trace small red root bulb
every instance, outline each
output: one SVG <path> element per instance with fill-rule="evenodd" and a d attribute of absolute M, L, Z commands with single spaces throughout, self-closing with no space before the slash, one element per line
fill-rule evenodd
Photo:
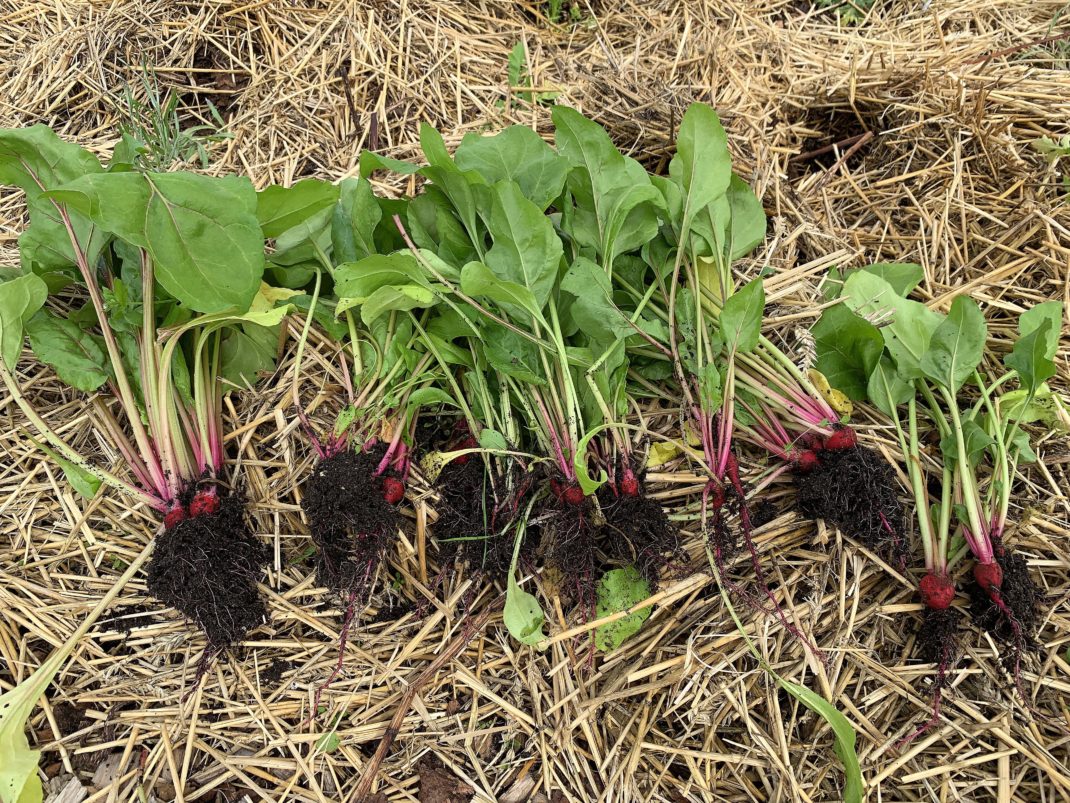
<path fill-rule="evenodd" d="M 564 487 L 559 479 L 552 478 L 549 483 L 551 492 L 555 498 L 560 499 L 564 490 Z"/>
<path fill-rule="evenodd" d="M 469 435 L 455 447 L 457 450 L 468 449 L 474 449 L 479 447 L 479 443 L 473 436 Z M 458 465 L 465 465 L 473 455 L 469 454 L 466 454 L 456 457 L 453 462 Z"/>
<path fill-rule="evenodd" d="M 829 451 L 843 451 L 857 447 L 857 436 L 854 430 L 849 427 L 839 427 L 832 434 L 825 439 L 824 448 Z"/>
<path fill-rule="evenodd" d="M 565 487 L 561 493 L 561 498 L 568 504 L 577 507 L 583 504 L 586 497 L 578 483 Z"/>
<path fill-rule="evenodd" d="M 386 477 L 383 481 L 383 497 L 386 502 L 393 505 L 399 504 L 404 497 L 405 491 L 405 487 L 401 480 L 394 477 Z"/>
<path fill-rule="evenodd" d="M 949 576 L 929 573 L 922 578 L 919 584 L 920 594 L 923 602 L 927 608 L 935 610 L 945 610 L 950 606 L 956 595 L 954 586 Z"/>
<path fill-rule="evenodd" d="M 621 496 L 634 497 L 639 497 L 639 482 L 633 471 L 627 470 L 619 483 L 619 488 Z"/>
<path fill-rule="evenodd" d="M 818 451 L 825 448 L 825 439 L 820 433 L 814 432 L 807 432 L 802 435 L 800 439 L 804 446 L 809 450 L 814 451 Z"/>
<path fill-rule="evenodd" d="M 217 490 L 213 487 L 197 492 L 190 504 L 189 509 L 190 515 L 195 518 L 200 516 L 213 515 L 219 511 L 220 503 Z"/>
<path fill-rule="evenodd" d="M 795 453 L 793 460 L 795 468 L 798 472 L 805 474 L 813 472 L 820 464 L 820 459 L 814 450 L 808 449 Z"/>
<path fill-rule="evenodd" d="M 163 521 L 165 529 L 169 530 L 174 528 L 180 523 L 188 518 L 188 513 L 185 508 L 177 504 L 166 512 Z"/>
<path fill-rule="evenodd" d="M 985 563 L 975 563 L 973 571 L 974 577 L 981 589 L 990 596 L 999 595 L 1002 586 L 1003 574 L 1001 566 L 997 562 Z"/>

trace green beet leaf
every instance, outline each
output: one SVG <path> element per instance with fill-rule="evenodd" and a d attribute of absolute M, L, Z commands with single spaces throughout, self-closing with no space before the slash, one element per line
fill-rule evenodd
<path fill-rule="evenodd" d="M 26 323 L 26 332 L 35 355 L 43 362 L 52 367 L 63 382 L 84 392 L 92 392 L 101 387 L 110 377 L 109 362 L 102 338 L 87 331 L 68 319 L 58 317 L 42 309 Z"/>
<path fill-rule="evenodd" d="M 885 279 L 863 270 L 850 275 L 844 284 L 842 295 L 846 303 L 853 311 L 880 326 L 889 352 L 894 360 L 900 375 L 907 380 L 919 378 L 923 375 L 920 361 L 928 351 L 931 338 L 942 320 L 942 316 L 920 303 L 902 298 Z"/>
<path fill-rule="evenodd" d="M 247 309 L 258 289 L 264 268 L 264 243 L 256 213 L 257 197 L 249 180 L 235 177 L 214 178 L 190 173 L 127 173 L 85 175 L 48 195 L 92 219 L 100 227 L 131 244 L 145 249 L 153 259 L 158 282 L 173 296 L 192 310 L 207 313 Z"/>
<path fill-rule="evenodd" d="M 516 580 L 516 570 L 520 549 L 525 533 L 525 526 L 519 526 L 517 530 L 512 558 L 508 574 L 507 590 L 503 613 L 504 624 L 511 635 L 523 644 L 530 645 L 537 645 L 546 638 L 543 629 L 545 615 L 535 596 L 521 589 Z"/>
<path fill-rule="evenodd" d="M 920 368 L 926 377 L 948 389 L 952 393 L 957 393 L 966 379 L 973 373 L 982 358 L 987 335 L 987 328 L 984 317 L 975 301 L 965 296 L 959 296 L 954 299 L 948 315 L 933 333 L 929 348 L 920 361 Z"/>
<path fill-rule="evenodd" d="M 9 371 L 13 371 L 20 355 L 23 344 L 24 329 L 27 323 L 45 303 L 48 293 L 44 280 L 33 274 L 26 274 L 0 284 L 0 359 Z"/>
<path fill-rule="evenodd" d="M 760 278 L 750 282 L 727 299 L 720 314 L 720 327 L 725 349 L 729 352 L 749 352 L 757 346 L 760 337 L 762 316 L 765 301 L 764 288 Z"/>
<path fill-rule="evenodd" d="M 539 347 L 527 339 L 497 324 L 487 325 L 484 337 L 484 353 L 490 366 L 503 374 L 513 377 L 519 381 L 535 385 L 546 385 L 542 375 L 543 367 L 539 360 Z"/>
<path fill-rule="evenodd" d="M 1020 316 L 1019 321 L 1019 335 L 1025 336 L 1042 325 L 1045 320 L 1050 323 L 1045 341 L 1044 356 L 1048 359 L 1053 359 L 1058 349 L 1059 339 L 1063 321 L 1063 304 L 1058 301 L 1049 301 L 1035 305 Z"/>
<path fill-rule="evenodd" d="M 874 405 L 888 416 L 894 417 L 897 406 L 910 400 L 914 394 L 914 387 L 900 376 L 892 359 L 886 354 L 881 356 L 874 368 L 867 385 L 867 396 Z"/>
<path fill-rule="evenodd" d="M 677 140 L 677 151 L 669 165 L 670 176 L 679 183 L 684 192 L 683 227 L 689 227 L 693 217 L 727 192 L 731 178 L 731 157 L 727 147 L 727 136 L 715 111 L 706 104 L 693 103 L 687 109 L 682 119 Z"/>
<path fill-rule="evenodd" d="M 264 238 L 274 238 L 306 220 L 326 208 L 334 206 L 339 197 L 339 187 L 330 183 L 316 179 L 304 179 L 289 187 L 272 185 L 257 193 L 257 203 L 256 212 Z"/>
<path fill-rule="evenodd" d="M 338 312 L 363 302 L 382 286 L 417 285 L 430 288 L 424 269 L 409 252 L 397 252 L 392 254 L 374 254 L 356 262 L 339 265 L 334 271 L 335 293 L 340 300 Z"/>
<path fill-rule="evenodd" d="M 1042 384 L 1055 375 L 1057 370 L 1053 360 L 1047 356 L 1049 349 L 1048 333 L 1051 326 L 1051 319 L 1045 318 L 1040 321 L 1038 326 L 1019 338 L 1015 343 L 1010 354 L 1005 357 L 1004 363 L 1017 373 L 1022 386 L 1029 394 L 1034 394 Z"/>
<path fill-rule="evenodd" d="M 558 266 L 563 254 L 561 241 L 548 218 L 530 201 L 525 197 L 518 186 L 511 182 L 500 182 L 492 187 L 492 209 L 487 224 L 494 243 L 486 255 L 485 264 L 495 276 L 504 281 L 512 282 L 527 289 L 540 310 L 546 305 L 557 277 Z"/>
<path fill-rule="evenodd" d="M 597 590 L 596 617 L 599 618 L 628 610 L 650 596 L 650 586 L 633 565 L 623 568 L 610 570 L 604 574 L 599 583 Z M 645 607 L 613 622 L 599 626 L 595 632 L 595 642 L 598 649 L 608 653 L 615 650 L 626 640 L 638 632 L 651 613 L 651 607 Z"/>
<path fill-rule="evenodd" d="M 731 217 L 729 237 L 728 256 L 729 261 L 734 261 L 749 253 L 765 239 L 767 220 L 761 202 L 746 182 L 733 173 L 726 195 L 730 210 Z"/>
<path fill-rule="evenodd" d="M 78 146 L 60 139 L 51 129 L 41 123 L 30 127 L 18 129 L 0 129 L 0 184 L 19 186 L 26 194 L 28 201 L 33 202 L 44 192 L 86 175 L 103 173 L 103 169 L 95 156 Z"/>
<path fill-rule="evenodd" d="M 63 457 L 48 446 L 29 435 L 25 436 L 40 450 L 62 469 L 67 480 L 77 493 L 87 499 L 94 499 L 102 483 L 101 479 L 83 467 Z"/>
<path fill-rule="evenodd" d="M 484 264 L 477 262 L 470 262 L 462 268 L 460 282 L 462 291 L 468 295 L 486 297 L 496 302 L 511 314 L 526 313 L 536 320 L 545 323 L 542 314 L 542 305 L 538 303 L 530 289 L 514 282 L 501 279 Z"/>
<path fill-rule="evenodd" d="M 339 186 L 339 200 L 333 211 L 331 227 L 332 257 L 337 263 L 354 262 L 376 253 L 377 249 L 374 238 L 375 230 L 382 218 L 383 213 L 368 181 L 349 178 L 342 181 Z"/>
<path fill-rule="evenodd" d="M 573 296 L 574 300 L 570 307 L 570 314 L 582 332 L 600 343 L 606 343 L 635 333 L 628 319 L 612 301 L 613 288 L 609 276 L 598 265 L 583 257 L 577 257 L 561 280 L 561 290 Z"/>
<path fill-rule="evenodd" d="M 844 393 L 851 399 L 861 401 L 866 399 L 869 379 L 884 349 L 884 339 L 878 329 L 843 305 L 836 305 L 826 310 L 812 330 L 817 350 L 816 369 L 826 377 L 830 385 Z"/>
<path fill-rule="evenodd" d="M 555 153 L 539 135 L 526 126 L 512 126 L 493 136 L 484 136 L 474 132 L 467 134 L 455 152 L 456 166 L 464 171 L 476 171 L 489 186 L 505 180 L 516 182 L 525 197 L 541 210 L 545 210 L 561 193 L 569 167 L 565 158 Z"/>

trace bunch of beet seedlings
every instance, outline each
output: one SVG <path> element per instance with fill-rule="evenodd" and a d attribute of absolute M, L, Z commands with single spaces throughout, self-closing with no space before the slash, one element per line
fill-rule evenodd
<path fill-rule="evenodd" d="M 566 107 L 554 108 L 554 147 L 519 125 L 492 136 L 467 135 L 451 157 L 436 130 L 421 129 L 422 166 L 364 154 L 360 178 L 254 190 L 248 180 L 143 171 L 127 145 L 107 165 L 43 127 L 0 132 L 0 179 L 26 191 L 31 223 L 20 240 L 22 273 L 0 285 L 3 381 L 75 488 L 90 495 L 104 482 L 146 504 L 162 522 L 148 576 L 150 593 L 200 626 L 209 640 L 203 663 L 264 620 L 267 611 L 256 589 L 266 552 L 247 527 L 238 480 L 225 481 L 221 394 L 271 370 L 282 318 L 295 310 L 304 315 L 294 379 L 294 404 L 316 462 L 302 488 L 302 506 L 317 552 L 316 577 L 343 602 L 342 639 L 371 596 L 404 521 L 401 508 L 417 463 L 433 487 L 442 583 L 461 566 L 488 582 L 506 582 L 512 595 L 520 565 L 592 618 L 599 576 L 612 567 L 635 565 L 651 591 L 665 571 L 688 571 L 680 531 L 647 488 L 644 454 L 651 440 L 635 415 L 642 401 L 680 407 L 680 432 L 674 449 L 707 477 L 699 503 L 673 518 L 700 522 L 719 579 L 753 609 L 775 616 L 804 642 L 766 585 L 753 535 L 752 500 L 781 474 L 795 477 L 798 508 L 904 566 L 911 543 L 893 469 L 845 423 L 851 400 L 871 402 L 892 420 L 908 469 L 927 566 L 919 588 L 927 610 L 921 656 L 938 665 L 937 695 L 957 657 L 951 568 L 968 553 L 976 557 L 975 621 L 1005 639 L 1016 684 L 1022 655 L 1032 643 L 1039 598 L 1021 559 L 1003 543 L 1016 464 L 1031 457 L 1022 411 L 1046 393 L 1062 318 L 1057 304 L 1041 305 L 1025 315 L 1005 373 L 981 373 L 987 333 L 977 305 L 959 297 L 947 317 L 905 298 L 921 276 L 915 266 L 877 265 L 834 279 L 842 298 L 815 328 L 817 370 L 805 370 L 761 332 L 765 293 L 760 280 L 741 284 L 732 266 L 765 239 L 762 204 L 732 169 L 725 133 L 712 109 L 696 104 L 684 116 L 668 176 L 657 176 L 617 150 L 601 127 Z M 91 464 L 44 421 L 21 394 L 15 372 L 25 332 L 36 355 L 70 386 L 93 395 L 94 414 L 126 468 L 124 477 Z M 316 433 L 299 400 L 300 356 L 314 327 L 338 344 L 345 403 L 330 434 Z M 383 168 L 421 177 L 423 190 L 409 199 L 375 196 L 367 176 Z M 740 444 L 774 459 L 758 486 L 749 489 L 741 470 Z M 742 536 L 754 573 L 754 590 L 728 576 Z M 941 455 L 921 447 L 919 406 L 941 438 Z M 540 622 L 509 622 L 511 633 L 531 644 L 542 638 Z M 1019 384 L 1016 407 L 1004 387 Z"/>

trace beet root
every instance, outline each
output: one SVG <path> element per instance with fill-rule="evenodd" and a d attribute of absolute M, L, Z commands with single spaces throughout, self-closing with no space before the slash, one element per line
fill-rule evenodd
<path fill-rule="evenodd" d="M 825 450 L 818 453 L 819 464 L 808 472 L 796 472 L 798 493 L 797 498 L 799 509 L 806 517 L 823 519 L 875 551 L 890 553 L 899 565 L 905 565 L 907 544 L 902 535 L 904 528 L 904 514 L 892 468 L 879 454 L 861 445 L 839 450 Z"/>
<path fill-rule="evenodd" d="M 923 602 L 928 610 L 945 610 L 950 606 L 955 596 L 955 588 L 950 578 L 945 574 L 928 573 L 922 578 L 919 584 L 919 590 Z"/>
<path fill-rule="evenodd" d="M 204 631 L 212 654 L 242 640 L 250 630 L 265 621 L 266 609 L 256 585 L 269 558 L 268 551 L 249 531 L 244 516 L 244 500 L 239 496 L 217 496 L 215 512 L 182 519 L 158 535 L 154 552 L 147 569 L 147 584 L 150 594 L 165 604 L 173 607 Z"/>
<path fill-rule="evenodd" d="M 1015 677 L 1015 684 L 1019 683 L 1021 657 L 1026 650 L 1038 648 L 1035 636 L 1044 599 L 1029 574 L 1027 563 L 1023 558 L 994 539 L 995 563 L 976 565 L 974 571 L 975 583 L 971 589 L 971 615 L 977 626 L 991 633 L 1012 649 L 1006 657 L 1006 665 Z"/>
<path fill-rule="evenodd" d="M 345 450 L 320 461 L 306 484 L 302 504 L 317 551 L 317 575 L 321 584 L 345 599 L 365 603 L 371 594 L 375 574 L 397 534 L 401 521 L 397 508 L 384 497 L 384 482 L 385 478 L 375 473 L 385 453 L 385 444 L 379 444 L 367 451 Z"/>

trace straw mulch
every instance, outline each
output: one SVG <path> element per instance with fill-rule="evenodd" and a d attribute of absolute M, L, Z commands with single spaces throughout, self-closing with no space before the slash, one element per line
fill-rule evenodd
<path fill-rule="evenodd" d="M 524 103 L 507 86 L 506 57 L 517 41 L 526 42 L 531 83 L 605 122 L 619 145 L 655 166 L 669 158 L 674 123 L 692 99 L 713 102 L 725 121 L 740 172 L 761 192 L 772 221 L 765 249 L 746 269 L 771 263 L 772 330 L 806 355 L 806 328 L 817 316 L 815 280 L 831 264 L 916 260 L 926 268 L 922 294 L 944 310 L 955 293 L 968 292 L 984 304 L 998 352 L 1012 330 L 1001 317 L 1045 298 L 1070 299 L 1070 214 L 1053 172 L 1028 144 L 1039 136 L 1070 133 L 1068 42 L 1019 48 L 1057 33 L 1061 0 L 878 0 L 866 23 L 850 29 L 803 0 L 573 0 L 580 22 L 550 27 L 537 3 L 395 0 L 62 3 L 0 0 L 0 126 L 47 122 L 84 145 L 107 152 L 115 136 L 116 103 L 143 63 L 181 93 L 191 123 L 210 99 L 235 137 L 213 148 L 213 170 L 245 172 L 259 183 L 354 174 L 359 151 L 374 141 L 392 157 L 415 157 L 418 122 L 432 122 L 454 145 L 465 132 L 523 122 L 547 131 L 549 109 Z M 324 697 L 325 713 L 309 724 L 312 695 L 336 661 L 340 610 L 315 584 L 299 502 L 312 455 L 296 432 L 287 390 L 293 366 L 288 350 L 261 392 L 230 397 L 231 452 L 248 496 L 254 527 L 275 552 L 266 584 L 271 620 L 213 668 L 200 689 L 184 700 L 203 641 L 150 599 L 135 579 L 58 678 L 31 727 L 55 787 L 77 774 L 96 800 L 348 800 L 411 683 L 469 623 L 464 577 L 431 595 L 436 555 L 427 531 L 434 499 L 421 496 L 374 601 L 349 641 L 344 672 Z M 587 670 L 585 639 L 562 638 L 541 654 L 509 640 L 498 615 L 416 695 L 378 779 L 379 800 L 819 801 L 840 799 L 843 779 L 827 725 L 780 692 L 752 658 L 708 576 L 668 579 L 665 596 L 637 638 Z M 1069 800 L 1070 643 L 1070 443 L 1051 434 L 1015 493 L 1012 538 L 1053 603 L 1024 676 L 1025 704 L 1016 698 L 994 642 L 971 631 L 939 727 L 899 754 L 892 745 L 927 717 L 931 670 L 911 658 L 918 613 L 912 582 L 835 532 L 791 514 L 789 486 L 773 489 L 782 513 L 758 535 L 777 596 L 829 658 L 823 668 L 773 621 L 742 612 L 764 657 L 780 674 L 830 696 L 858 727 L 858 750 L 872 800 Z M 4 396 L 0 408 L 0 689 L 23 678 L 69 633 L 152 535 L 154 517 L 111 493 L 80 499 L 31 445 L 16 407 Z M 97 437 L 93 409 L 26 356 L 19 379 L 47 420 L 106 464 L 117 461 Z M 319 342 L 308 360 L 303 393 L 324 425 L 337 405 L 332 346 Z M 0 261 L 15 265 L 22 201 L 0 195 Z M 667 506 L 685 506 L 698 486 L 693 476 L 670 468 L 655 476 Z M 857 415 L 868 443 L 898 457 L 886 426 Z M 577 624 L 568 608 L 550 609 L 553 634 Z M 1070 341 L 1064 330 L 1058 382 L 1066 390 Z M 494 605 L 499 592 L 483 589 L 471 612 Z M 691 535 L 693 567 L 702 569 L 701 544 Z"/>

